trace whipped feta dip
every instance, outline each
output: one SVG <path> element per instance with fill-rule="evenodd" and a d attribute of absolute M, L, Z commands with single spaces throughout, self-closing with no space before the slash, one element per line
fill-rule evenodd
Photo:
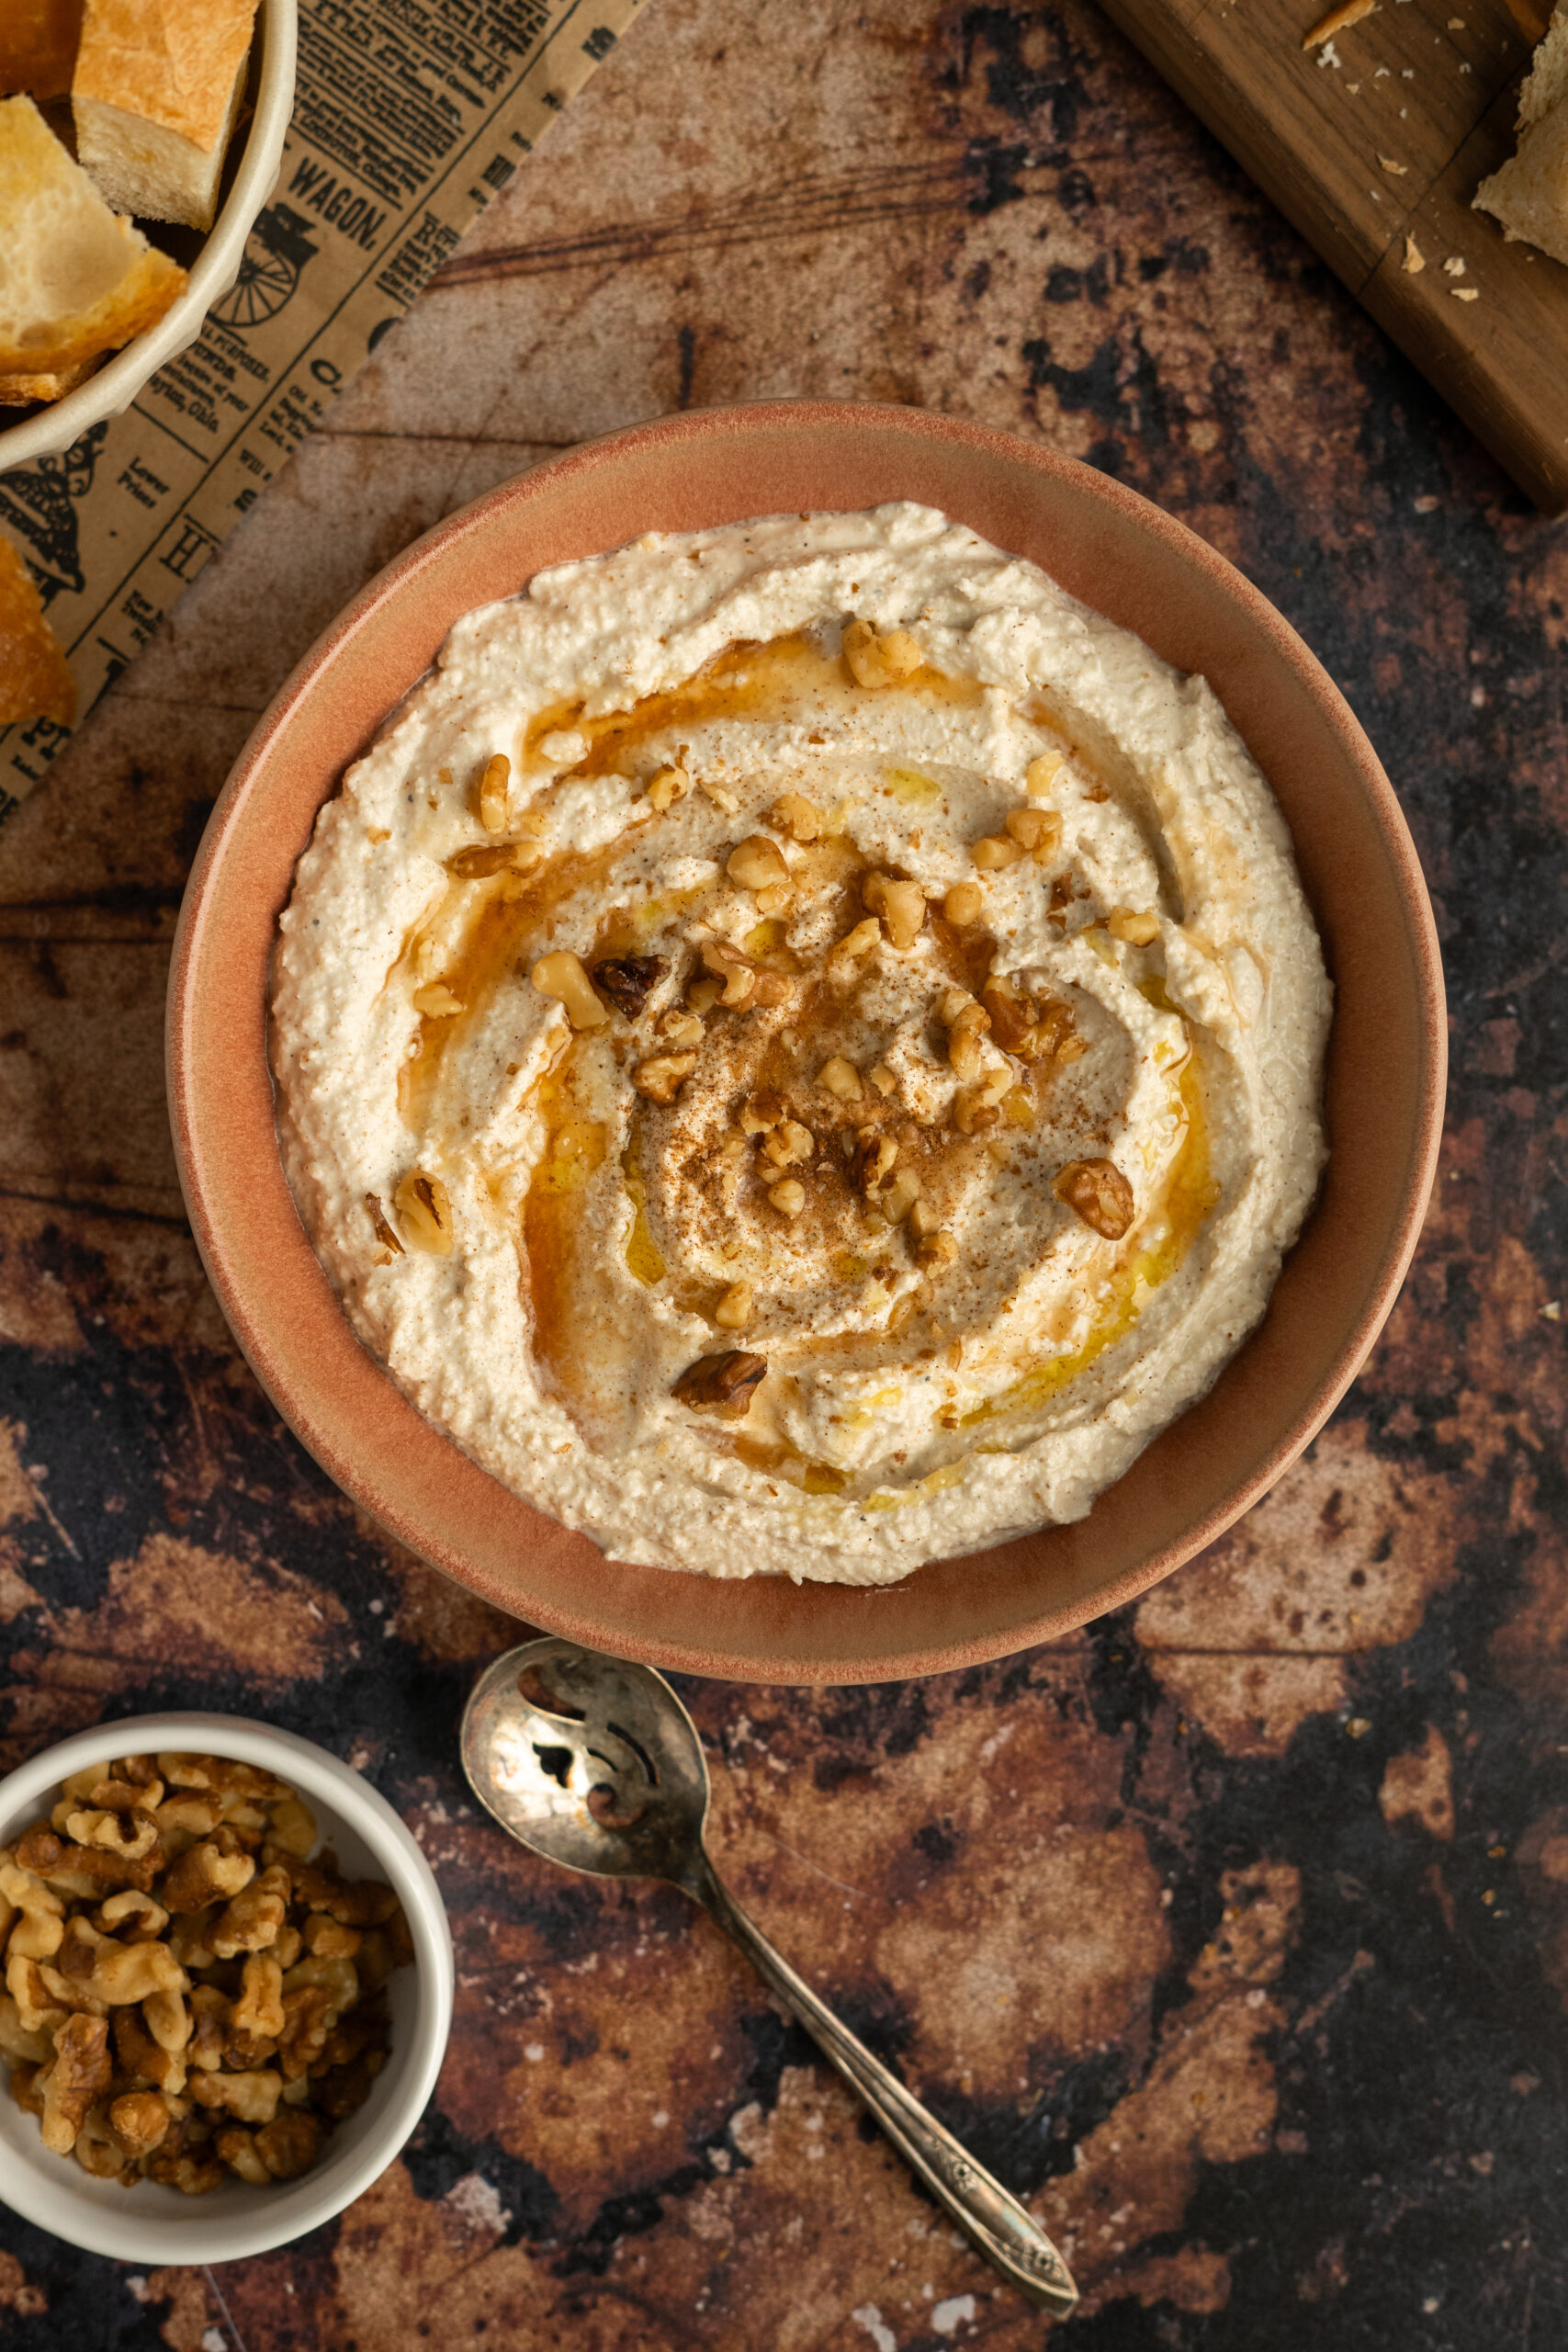
<path fill-rule="evenodd" d="M 519 596 L 470 613 L 321 812 L 279 925 L 270 1033 L 286 1167 L 303 1223 L 355 1329 L 415 1405 L 507 1487 L 622 1559 L 711 1575 L 887 1584 L 932 1561 L 1076 1518 L 1214 1377 L 1260 1317 L 1325 1163 L 1320 1093 L 1332 995 L 1281 813 L 1208 684 L 939 512 L 900 503 L 660 536 L 537 575 Z"/>

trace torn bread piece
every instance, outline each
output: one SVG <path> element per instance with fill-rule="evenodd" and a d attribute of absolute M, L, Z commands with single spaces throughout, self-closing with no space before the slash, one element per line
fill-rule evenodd
<path fill-rule="evenodd" d="M 1559 261 L 1568 265 L 1568 9 L 1559 8 L 1535 54 L 1531 69 L 1521 89 L 1517 117 L 1518 142 L 1515 154 L 1477 187 L 1472 207 L 1491 213 L 1502 222 L 1506 240 L 1527 242 Z"/>
<path fill-rule="evenodd" d="M 0 372 L 0 405 L 27 405 L 56 401 L 77 389 L 103 364 L 99 356 L 57 371 L 30 372 L 25 371 Z"/>
<path fill-rule="evenodd" d="M 84 0 L 4 0 L 0 7 L 0 96 L 26 92 L 40 101 L 68 95 L 81 31 Z"/>
<path fill-rule="evenodd" d="M 0 725 L 29 722 L 42 717 L 69 727 L 75 718 L 76 691 L 62 649 L 46 618 L 40 593 L 26 562 L 11 542 L 0 536 Z"/>
<path fill-rule="evenodd" d="M 79 157 L 111 206 L 138 216 L 209 229 L 215 218 L 221 170 L 242 103 L 256 0 L 89 0 L 72 88 Z"/>
<path fill-rule="evenodd" d="M 186 286 L 186 272 L 147 241 L 130 220 L 116 217 L 25 95 L 0 100 L 0 375 L 42 376 L 66 373 L 131 339 L 162 317 Z"/>

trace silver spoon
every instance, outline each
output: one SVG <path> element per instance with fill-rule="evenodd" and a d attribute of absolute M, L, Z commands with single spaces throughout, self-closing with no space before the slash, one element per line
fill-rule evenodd
<path fill-rule="evenodd" d="M 1022 2205 L 998 2184 L 826 2007 L 744 1914 L 717 1877 L 703 1839 L 710 1784 L 696 1728 L 671 1687 L 653 1669 L 587 1651 L 565 1640 L 544 1637 L 498 1658 L 476 1684 L 464 1714 L 460 1741 L 466 1774 L 478 1798 L 513 1838 L 552 1861 L 590 1875 L 657 1878 L 682 1887 L 732 1938 L 866 2104 L 913 2171 L 1011 2286 L 1057 2316 L 1071 2312 L 1078 2293 L 1056 2247 Z"/>

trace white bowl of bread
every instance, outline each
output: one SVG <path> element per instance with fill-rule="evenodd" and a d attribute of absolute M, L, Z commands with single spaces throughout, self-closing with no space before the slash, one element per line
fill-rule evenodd
<path fill-rule="evenodd" d="M 0 0 L 0 471 L 68 447 L 95 424 L 125 409 L 158 367 L 194 340 L 209 308 L 234 281 L 251 228 L 276 185 L 293 100 L 298 0 Z"/>

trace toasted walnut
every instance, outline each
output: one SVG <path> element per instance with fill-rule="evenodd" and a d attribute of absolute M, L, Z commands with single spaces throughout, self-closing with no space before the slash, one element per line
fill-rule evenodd
<path fill-rule="evenodd" d="M 72 2153 L 77 2165 L 93 2178 L 118 2179 L 131 2186 L 136 2177 L 126 2149 L 101 2103 L 93 2105 L 83 2119 Z"/>
<path fill-rule="evenodd" d="M 991 1028 L 991 1016 L 981 1004 L 966 998 L 950 1018 L 947 1043 L 949 1062 L 958 1078 L 966 1082 L 978 1078 L 984 1067 L 982 1041 Z"/>
<path fill-rule="evenodd" d="M 98 1947 L 92 1973 L 85 1987 L 92 1999 L 114 2007 L 140 2003 L 158 1993 L 184 1994 L 188 1989 L 188 1978 L 166 1944 L 155 1941 L 121 1945 L 106 1939 Z"/>
<path fill-rule="evenodd" d="M 641 1014 L 650 995 L 670 968 L 664 959 L 653 956 L 626 956 L 600 958 L 592 968 L 592 984 L 628 1019 L 634 1020 Z"/>
<path fill-rule="evenodd" d="M 211 2192 L 223 2183 L 224 2167 L 211 2157 L 204 2144 L 176 2145 L 177 2127 L 167 2135 L 164 2143 L 144 2160 L 146 2176 L 160 2186 L 167 2187 L 192 2197 Z"/>
<path fill-rule="evenodd" d="M 728 816 L 734 816 L 739 811 L 739 803 L 736 797 L 714 778 L 705 776 L 698 779 L 699 787 L 709 799 Z"/>
<path fill-rule="evenodd" d="M 231 1960 L 242 1952 L 254 1952 L 272 1944 L 285 1923 L 291 1889 L 290 1874 L 279 1864 L 266 1869 L 231 1900 L 214 1922 L 208 1940 L 219 1960 Z"/>
<path fill-rule="evenodd" d="M 1033 1006 L 1019 991 L 1014 983 L 996 976 L 987 982 L 981 993 L 981 1003 L 990 1018 L 992 1039 L 1003 1051 L 1025 1058 L 1034 1058 L 1039 1044 Z"/>
<path fill-rule="evenodd" d="M 796 792 L 785 792 L 778 797 L 770 808 L 768 821 L 801 845 L 816 842 L 820 836 L 823 829 L 823 819 L 820 811 L 810 799 Z"/>
<path fill-rule="evenodd" d="M 784 917 L 791 911 L 795 903 L 795 891 L 792 884 L 767 885 L 755 893 L 755 901 L 760 915 L 771 919 Z"/>
<path fill-rule="evenodd" d="M 1134 1195 L 1127 1179 L 1110 1159 L 1099 1158 L 1072 1161 L 1059 1172 L 1053 1184 L 1053 1192 L 1099 1235 L 1112 1241 L 1121 1239 L 1132 1227 L 1135 1209 Z"/>
<path fill-rule="evenodd" d="M 61 1861 L 64 1849 L 64 1840 L 49 1825 L 37 1824 L 28 1829 L 17 1841 L 14 1852 L 16 1866 L 36 1875 L 43 1873 Z"/>
<path fill-rule="evenodd" d="M 533 985 L 541 995 L 562 1003 L 572 1029 L 580 1031 L 602 1027 L 609 1022 L 608 1011 L 596 994 L 580 957 L 568 950 L 556 950 L 535 962 L 530 975 Z"/>
<path fill-rule="evenodd" d="M 141 2006 L 141 2014 L 154 2041 L 167 2052 L 177 2053 L 184 2050 L 191 2036 L 192 2019 L 182 1991 L 171 1987 L 158 1990 L 145 1997 Z"/>
<path fill-rule="evenodd" d="M 694 1051 L 655 1057 L 637 1066 L 632 1071 L 632 1082 L 636 1091 L 649 1100 L 664 1106 L 672 1104 L 685 1081 L 695 1069 L 697 1057 Z"/>
<path fill-rule="evenodd" d="M 287 1990 L 283 1996 L 286 2021 L 277 2040 L 277 2062 L 287 2081 L 299 2080 L 319 2062 L 335 2017 L 331 1991 L 321 1984 L 304 1984 Z"/>
<path fill-rule="evenodd" d="M 827 958 L 826 968 L 829 978 L 837 987 L 846 987 L 854 979 L 860 964 L 882 939 L 882 925 L 874 915 L 859 922 L 834 945 Z"/>
<path fill-rule="evenodd" d="M 65 1824 L 69 1838 L 83 1845 L 101 1848 L 125 1860 L 140 1860 L 149 1854 L 159 1841 L 155 1821 L 145 1814 L 118 1813 L 101 1809 L 72 1811 Z"/>
<path fill-rule="evenodd" d="M 956 1243 L 946 1231 L 937 1230 L 919 1238 L 915 1252 L 915 1263 L 924 1272 L 936 1272 L 955 1262 L 958 1254 Z"/>
<path fill-rule="evenodd" d="M 1047 844 L 1053 849 L 1060 843 L 1060 820 L 1052 813 L 1035 807 L 1021 807 L 1010 811 L 1004 820 L 1006 834 L 1026 852 L 1035 853 Z"/>
<path fill-rule="evenodd" d="M 732 947 L 722 941 L 706 941 L 701 947 L 701 958 L 705 970 L 722 983 L 718 1001 L 727 1009 L 735 1009 L 745 1003 L 753 993 L 757 979 L 756 970 Z"/>
<path fill-rule="evenodd" d="M 751 1318 L 754 1298 L 753 1286 L 748 1282 L 739 1282 L 726 1290 L 714 1309 L 714 1320 L 720 1328 L 735 1330 L 743 1329 Z"/>
<path fill-rule="evenodd" d="M 984 909 L 984 895 L 980 886 L 972 882 L 964 882 L 954 886 L 947 891 L 942 902 L 944 917 L 955 929 L 968 928 L 979 920 Z"/>
<path fill-rule="evenodd" d="M 191 2031 L 185 2053 L 187 2066 L 208 2072 L 216 2070 L 222 2063 L 231 2004 L 217 1985 L 207 1984 L 196 1985 L 189 1996 Z"/>
<path fill-rule="evenodd" d="M 958 1133 L 966 1136 L 987 1131 L 999 1124 L 1001 1115 L 998 1108 L 986 1101 L 980 1084 L 960 1086 L 953 1099 L 953 1122 Z"/>
<path fill-rule="evenodd" d="M 210 1792 L 183 1791 L 166 1799 L 156 1808 L 155 1818 L 167 1853 L 175 1859 L 218 1826 L 222 1817 L 221 1799 Z"/>
<path fill-rule="evenodd" d="M 215 2132 L 211 2144 L 218 2158 L 241 2178 L 252 2186 L 266 2187 L 274 2177 L 256 2148 L 254 2133 L 243 2126 L 230 2122 Z"/>
<path fill-rule="evenodd" d="M 312 1850 L 318 1834 L 315 1817 L 308 1805 L 298 1795 L 290 1794 L 268 1806 L 269 1841 L 288 1854 L 303 1858 Z"/>
<path fill-rule="evenodd" d="M 394 1193 L 394 1206 L 408 1243 L 422 1252 L 444 1257 L 451 1253 L 455 1237 L 455 1222 L 449 1193 L 441 1180 L 418 1168 L 406 1173 L 400 1181 Z"/>
<path fill-rule="evenodd" d="M 852 1061 L 841 1056 L 833 1056 L 825 1063 L 818 1073 L 818 1084 L 840 1100 L 847 1102 L 862 1101 L 863 1095 L 863 1085 L 859 1072 Z"/>
<path fill-rule="evenodd" d="M 926 901 L 919 885 L 912 880 L 901 880 L 878 873 L 872 873 L 863 886 L 863 903 L 881 916 L 890 943 L 898 953 L 911 949 L 923 928 L 926 917 Z"/>
<path fill-rule="evenodd" d="M 140 1784 L 110 1775 L 99 1779 L 86 1795 L 87 1805 L 118 1814 L 139 1810 L 152 1811 L 162 1800 L 164 1792 L 162 1783 L 155 1778 L 148 1784 Z"/>
<path fill-rule="evenodd" d="M 661 1042 L 677 1050 L 695 1048 L 702 1043 L 705 1034 L 704 1024 L 700 1017 L 679 1007 L 670 1007 L 660 1013 L 655 1023 L 655 1030 Z"/>
<path fill-rule="evenodd" d="M 882 1215 L 889 1225 L 897 1225 L 919 1201 L 920 1189 L 919 1177 L 911 1170 L 902 1169 L 882 1193 L 879 1204 Z"/>
<path fill-rule="evenodd" d="M 650 781 L 647 790 L 646 797 L 650 806 L 660 812 L 666 810 L 678 800 L 685 797 L 691 789 L 691 777 L 682 766 L 671 764 L 660 769 Z"/>
<path fill-rule="evenodd" d="M 856 1189 L 869 1198 L 875 1196 L 897 1159 L 897 1147 L 894 1138 L 867 1127 L 859 1133 L 852 1167 Z"/>
<path fill-rule="evenodd" d="M 285 2110 L 255 2135 L 255 2148 L 274 2179 L 290 2179 L 306 2170 L 314 2160 L 321 2140 L 321 2126 L 314 2116 L 304 2112 Z"/>
<path fill-rule="evenodd" d="M 814 1155 L 816 1147 L 812 1132 L 799 1122 L 784 1117 L 768 1133 L 761 1146 L 763 1156 L 773 1166 L 783 1168 L 808 1162 Z"/>
<path fill-rule="evenodd" d="M 14 2065 L 19 2063 L 44 2064 L 53 2054 L 51 2034 L 40 2027 L 30 2030 L 24 2026 L 18 2003 L 8 1994 L 0 1996 L 0 2058 Z"/>
<path fill-rule="evenodd" d="M 496 753 L 489 759 L 480 777 L 479 788 L 479 815 L 485 831 L 493 834 L 504 831 L 507 820 L 508 790 L 511 770 L 510 759 L 503 753 Z"/>
<path fill-rule="evenodd" d="M 187 2066 L 180 2052 L 164 2048 L 148 2030 L 144 2013 L 130 2007 L 114 2011 L 111 2021 L 116 2053 L 122 2075 L 151 2084 L 170 2096 L 178 2096 L 185 2088 Z"/>
<path fill-rule="evenodd" d="M 980 839 L 972 845 L 971 853 L 972 862 L 978 870 L 989 872 L 1007 868 L 1021 860 L 1026 854 L 1021 844 L 1012 838 L 1005 836 L 987 836 Z"/>
<path fill-rule="evenodd" d="M 171 2120 L 170 2111 L 164 2098 L 155 2090 L 129 2092 L 115 2099 L 108 2109 L 108 2120 L 131 2155 L 141 2155 L 158 2146 L 169 2130 Z"/>
<path fill-rule="evenodd" d="M 240 2072 L 218 2071 L 192 2075 L 188 2087 L 190 2097 L 199 2106 L 222 2111 L 250 2125 L 269 2123 L 276 2114 L 284 2081 L 281 2075 L 269 2069 Z"/>
<path fill-rule="evenodd" d="M 220 1840 L 230 1833 L 220 1830 L 189 1849 L 166 1872 L 161 1889 L 161 1898 L 172 1915 L 192 1913 L 217 1900 L 228 1901 L 248 1884 L 256 1872 L 254 1860 L 243 1850 L 225 1851 Z"/>
<path fill-rule="evenodd" d="M 1136 910 L 1118 906 L 1107 917 L 1106 927 L 1112 936 L 1132 945 L 1142 946 L 1149 944 L 1159 936 L 1159 918 L 1153 910 Z"/>
<path fill-rule="evenodd" d="M 786 1001 L 791 992 L 789 980 L 785 976 L 767 970 L 757 972 L 754 989 L 748 1004 L 749 1010 L 779 1005 Z"/>
<path fill-rule="evenodd" d="M 64 1905 L 60 1895 L 39 1878 L 31 1869 L 16 1862 L 0 1866 L 0 1892 L 20 1916 L 11 1930 L 6 1947 L 7 1956 L 36 1960 L 51 1958 L 59 1949 L 63 1936 Z M 50 1844 L 59 1849 L 60 1841 L 51 1837 Z M 32 1850 L 42 1855 L 42 1845 L 35 1845 Z"/>
<path fill-rule="evenodd" d="M 694 1410 L 714 1411 L 728 1419 L 742 1419 L 749 1412 L 753 1394 L 767 1372 L 766 1359 L 747 1351 L 731 1350 L 715 1352 L 698 1358 L 678 1379 L 671 1393 L 676 1399 Z"/>
<path fill-rule="evenodd" d="M 880 1096 L 886 1098 L 896 1091 L 897 1080 L 893 1071 L 885 1064 L 879 1062 L 872 1067 L 868 1074 L 870 1083 Z"/>
<path fill-rule="evenodd" d="M 218 1798 L 221 1806 L 233 1800 L 267 1804 L 290 1793 L 286 1785 L 263 1768 L 238 1761 L 166 1750 L 158 1756 L 158 1767 L 171 1786 L 205 1792 Z"/>
<path fill-rule="evenodd" d="M 764 1134 L 779 1125 L 785 1116 L 784 1106 L 779 1095 L 771 1090 L 761 1090 L 750 1096 L 742 1109 L 739 1123 L 742 1134 L 748 1136 Z"/>
<path fill-rule="evenodd" d="M 805 1208 L 807 1197 L 803 1184 L 795 1179 L 789 1178 L 773 1185 L 769 1193 L 770 1204 L 783 1216 L 792 1220 L 800 1215 Z"/>
<path fill-rule="evenodd" d="M 729 854 L 725 866 L 728 878 L 743 888 L 757 891 L 790 883 L 790 869 L 778 846 L 763 834 L 756 833 L 744 838 Z"/>
<path fill-rule="evenodd" d="M 1064 754 L 1055 750 L 1038 755 L 1030 761 L 1024 774 L 1025 789 L 1032 797 L 1043 797 L 1053 786 L 1064 763 Z"/>
<path fill-rule="evenodd" d="M 75 2013 L 54 2034 L 55 2054 L 39 2080 L 42 2097 L 41 2132 L 45 2144 L 55 2154 L 69 2154 L 89 2108 L 108 2089 L 113 2070 L 107 2051 L 108 2024 L 105 2018 Z"/>
<path fill-rule="evenodd" d="M 346 1925 L 325 1913 L 316 1913 L 306 1921 L 302 1939 L 304 1947 L 313 1957 L 324 1959 L 354 1959 L 359 1951 L 363 1939 L 360 1929 Z"/>
<path fill-rule="evenodd" d="M 883 633 L 868 621 L 856 617 L 845 627 L 842 643 L 843 655 L 857 684 L 873 689 L 891 685 L 909 676 L 920 667 L 923 658 L 919 643 L 908 631 L 897 628 Z"/>

